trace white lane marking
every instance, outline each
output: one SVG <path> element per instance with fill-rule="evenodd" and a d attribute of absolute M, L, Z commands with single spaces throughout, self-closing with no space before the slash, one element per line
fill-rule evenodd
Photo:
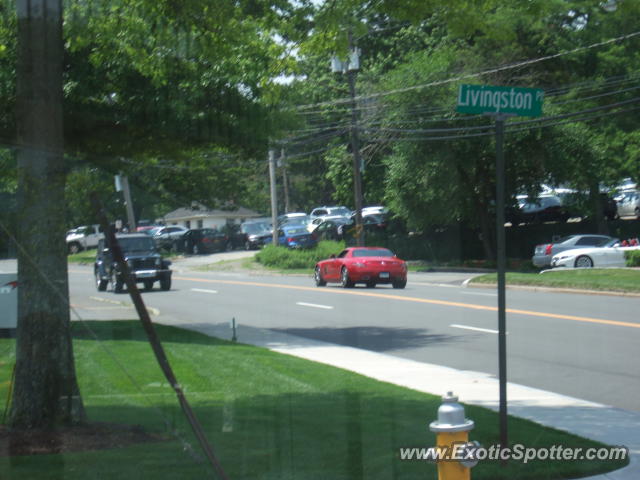
<path fill-rule="evenodd" d="M 451 324 L 450 327 L 463 329 L 482 332 L 487 333 L 497 334 L 499 333 L 497 330 L 487 329 L 476 327 L 461 325 L 455 324 Z"/>
<path fill-rule="evenodd" d="M 216 290 L 204 289 L 192 288 L 191 291 L 203 293 L 208 293 L 215 294 L 219 292 Z"/>
<path fill-rule="evenodd" d="M 329 310 L 334 308 L 333 306 L 329 306 L 325 305 L 314 304 L 302 302 L 296 302 L 296 305 L 310 307 L 314 308 L 327 309 Z"/>
<path fill-rule="evenodd" d="M 449 288 L 459 288 L 459 285 L 446 284 L 440 283 L 419 282 L 410 281 L 409 284 L 414 285 L 427 286 L 431 286 Z"/>
<path fill-rule="evenodd" d="M 486 296 L 490 296 L 494 297 L 498 295 L 495 293 L 485 293 L 473 292 L 469 292 L 463 291 L 462 294 L 469 295 Z"/>

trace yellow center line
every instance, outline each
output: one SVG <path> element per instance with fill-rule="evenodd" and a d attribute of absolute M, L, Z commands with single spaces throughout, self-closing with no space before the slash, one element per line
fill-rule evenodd
<path fill-rule="evenodd" d="M 329 293 L 354 295 L 412 302 L 489 311 L 497 311 L 497 307 L 459 302 L 410 297 L 370 292 L 361 292 L 349 290 L 342 290 L 329 288 L 322 289 L 315 287 L 310 287 L 281 284 L 265 283 L 261 282 L 208 279 L 188 277 L 174 277 L 174 279 L 199 282 L 274 288 L 281 288 L 304 291 L 311 291 L 319 293 Z M 640 324 L 628 322 L 562 314 L 558 314 L 507 308 L 507 313 L 529 316 L 560 319 L 574 321 L 626 327 L 633 328 L 640 328 Z"/>

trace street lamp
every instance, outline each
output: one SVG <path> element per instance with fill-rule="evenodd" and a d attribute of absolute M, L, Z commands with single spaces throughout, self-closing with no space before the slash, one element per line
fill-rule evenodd
<path fill-rule="evenodd" d="M 357 246 L 364 246 L 364 235 L 362 217 L 362 209 L 363 205 L 362 194 L 362 181 L 361 176 L 362 166 L 362 162 L 360 154 L 357 121 L 356 99 L 355 84 L 356 76 L 360 66 L 359 61 L 360 50 L 353 46 L 353 41 L 350 29 L 348 33 L 349 49 L 349 58 L 344 62 L 335 56 L 331 60 L 332 73 L 347 73 L 351 100 L 351 142 L 353 157 L 354 187 L 354 193 L 356 217 L 356 242 Z"/>

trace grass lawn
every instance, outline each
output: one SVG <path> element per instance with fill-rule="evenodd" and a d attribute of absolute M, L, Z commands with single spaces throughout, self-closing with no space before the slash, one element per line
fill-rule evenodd
<path fill-rule="evenodd" d="M 194 269 L 200 271 L 236 271 L 240 270 L 253 272 L 274 273 L 292 275 L 306 275 L 312 278 L 313 274 L 313 268 L 283 268 L 272 266 L 267 266 L 262 264 L 255 260 L 255 257 L 248 257 L 239 259 L 217 261 L 213 263 L 197 267 Z"/>
<path fill-rule="evenodd" d="M 94 248 L 80 251 L 79 253 L 75 254 L 68 255 L 68 262 L 82 265 L 87 264 L 93 264 L 95 260 L 96 256 L 96 249 Z"/>
<path fill-rule="evenodd" d="M 507 272 L 506 281 L 508 285 L 525 285 L 549 287 L 582 289 L 604 291 L 633 292 L 640 293 L 640 270 L 622 269 L 577 269 L 573 270 L 548 271 L 542 274 L 536 273 L 515 273 Z M 497 274 L 493 273 L 473 278 L 472 283 L 496 284 L 497 280 Z"/>
<path fill-rule="evenodd" d="M 431 446 L 436 440 L 426 426 L 435 419 L 440 398 L 377 381 L 343 370 L 250 346 L 232 343 L 178 328 L 156 325 L 171 363 L 229 478 L 236 479 L 420 479 L 436 477 L 436 465 L 420 461 L 399 461 L 399 448 Z M 108 478 L 201 479 L 209 473 L 190 428 L 183 418 L 174 395 L 163 378 L 137 321 L 73 323 L 74 347 L 81 390 L 90 421 L 140 425 L 149 432 L 164 434 L 168 440 L 100 451 L 0 458 L 0 470 L 12 478 L 38 479 L 61 478 L 69 479 Z M 484 461 L 473 470 L 473 479 L 559 479 L 591 475 L 623 466 L 627 462 L 512 462 L 503 468 L 498 462 Z M 532 447 L 554 446 L 596 447 L 600 444 L 516 418 L 510 418 L 510 441 Z M 498 415 L 486 409 L 466 406 L 466 415 L 477 423 L 470 437 L 487 446 L 499 442 Z M 9 375 L 15 356 L 13 340 L 0 339 L 0 398 L 6 399 Z"/>
<path fill-rule="evenodd" d="M 94 248 L 92 249 L 84 250 L 76 254 L 68 255 L 67 257 L 69 263 L 84 265 L 90 265 L 94 263 L 96 256 L 96 249 Z M 178 253 L 172 252 L 168 252 L 164 251 L 159 251 L 164 258 L 168 258 L 170 259 L 181 255 Z"/>

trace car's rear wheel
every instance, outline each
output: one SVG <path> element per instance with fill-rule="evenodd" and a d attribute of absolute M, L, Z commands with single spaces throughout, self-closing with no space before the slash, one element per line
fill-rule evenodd
<path fill-rule="evenodd" d="M 107 287 L 108 283 L 108 281 L 104 279 L 101 278 L 99 271 L 96 270 L 95 275 L 96 283 L 96 287 L 98 291 L 105 291 Z"/>
<path fill-rule="evenodd" d="M 589 268 L 593 267 L 593 260 L 589 257 L 585 255 L 583 255 L 578 257 L 575 261 L 575 268 Z"/>
<path fill-rule="evenodd" d="M 394 280 L 392 283 L 393 288 L 396 289 L 404 289 L 406 286 L 407 280 L 405 279 L 401 279 L 403 280 L 397 279 L 399 280 Z"/>
<path fill-rule="evenodd" d="M 344 288 L 351 288 L 354 286 L 354 282 L 350 280 L 349 275 L 349 273 L 346 267 L 343 267 L 341 271 L 341 286 Z"/>
<path fill-rule="evenodd" d="M 68 250 L 69 254 L 76 254 L 80 252 L 81 250 L 81 246 L 80 244 L 76 242 L 73 242 L 68 245 Z"/>
<path fill-rule="evenodd" d="M 225 251 L 228 252 L 232 251 L 233 250 L 233 246 L 232 242 L 227 242 L 225 246 Z"/>
<path fill-rule="evenodd" d="M 192 254 L 197 255 L 201 253 L 200 248 L 197 244 L 194 244 L 192 247 Z"/>
<path fill-rule="evenodd" d="M 169 276 L 163 276 L 160 280 L 160 286 L 163 291 L 167 291 L 171 289 L 171 277 Z"/>
<path fill-rule="evenodd" d="M 148 291 L 153 289 L 154 281 L 152 280 L 146 280 L 143 282 L 144 288 L 144 289 Z"/>
<path fill-rule="evenodd" d="M 376 286 L 376 282 L 374 281 L 370 281 L 366 283 L 366 287 L 369 288 L 375 288 Z"/>
<path fill-rule="evenodd" d="M 316 286 L 321 287 L 326 285 L 328 283 L 323 279 L 322 275 L 321 270 L 319 266 L 316 266 L 314 273 L 314 278 Z"/>
<path fill-rule="evenodd" d="M 111 285 L 111 289 L 112 289 L 114 293 L 122 293 L 124 284 L 122 278 L 114 272 L 112 272 L 110 280 Z"/>
<path fill-rule="evenodd" d="M 245 240 L 245 250 L 249 251 L 250 250 L 252 249 L 251 243 L 247 240 L 246 242 Z"/>

